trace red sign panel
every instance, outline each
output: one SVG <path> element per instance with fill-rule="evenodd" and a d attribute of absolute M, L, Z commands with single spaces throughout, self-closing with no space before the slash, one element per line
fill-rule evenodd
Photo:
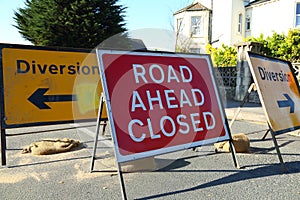
<path fill-rule="evenodd" d="M 229 131 L 226 124 L 226 120 L 213 77 L 213 71 L 209 57 L 201 55 L 183 55 L 155 53 L 150 53 L 110 51 L 98 50 L 98 56 L 102 73 L 103 88 L 106 94 L 106 100 L 116 151 L 118 162 L 122 162 L 184 149 L 218 141 L 229 139 Z"/>

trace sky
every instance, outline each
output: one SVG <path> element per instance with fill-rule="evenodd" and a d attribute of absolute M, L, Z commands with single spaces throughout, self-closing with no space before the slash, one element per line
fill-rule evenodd
<path fill-rule="evenodd" d="M 161 29 L 173 30 L 173 13 L 186 6 L 192 3 L 194 0 L 119 0 L 119 4 L 124 5 L 125 8 L 127 6 L 125 16 L 126 28 L 131 31 L 148 28 Z M 0 39 L 0 43 L 27 44 L 31 44 L 27 41 L 25 41 L 14 26 L 12 26 L 16 24 L 13 18 L 14 16 L 14 11 L 18 11 L 18 8 L 23 8 L 25 0 L 0 0 L 0 20 L 1 24 Z"/>

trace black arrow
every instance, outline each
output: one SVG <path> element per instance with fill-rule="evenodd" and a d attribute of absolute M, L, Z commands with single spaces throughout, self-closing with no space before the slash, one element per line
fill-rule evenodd
<path fill-rule="evenodd" d="M 50 89 L 48 88 L 38 88 L 28 99 L 30 102 L 40 109 L 52 109 L 44 102 L 62 102 L 73 101 L 77 101 L 77 96 L 75 95 L 45 95 L 45 93 Z"/>
<path fill-rule="evenodd" d="M 285 100 L 277 101 L 279 108 L 286 107 L 290 107 L 290 113 L 294 113 L 294 109 L 295 105 L 293 100 L 292 100 L 288 94 L 283 94 L 286 98 L 288 100 Z"/>

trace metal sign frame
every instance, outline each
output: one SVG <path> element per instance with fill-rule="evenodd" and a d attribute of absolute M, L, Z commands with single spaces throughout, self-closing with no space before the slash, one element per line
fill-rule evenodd
<path fill-rule="evenodd" d="M 269 129 L 263 137 L 263 141 L 269 131 L 271 134 L 272 138 L 283 172 L 286 172 L 287 170 L 280 151 L 276 138 L 276 134 L 281 134 L 300 129 L 300 124 L 297 126 L 289 126 L 289 128 L 286 124 L 284 128 L 277 127 L 275 131 L 272 125 L 277 122 L 270 119 L 271 115 L 268 111 L 268 106 L 263 98 L 267 96 L 262 92 L 262 88 L 266 88 L 268 87 L 258 81 L 258 77 L 256 75 L 254 67 L 260 68 L 260 72 L 261 79 L 264 74 L 263 70 L 270 70 L 262 67 L 262 66 L 254 65 L 250 57 L 261 59 L 261 61 L 280 63 L 284 66 L 286 66 L 289 71 L 288 73 L 282 70 L 280 71 L 281 75 L 278 75 L 274 72 L 267 72 L 270 74 L 269 77 L 271 79 L 275 82 L 281 81 L 288 82 L 284 84 L 289 84 L 290 88 L 286 87 L 282 88 L 290 91 L 281 91 L 280 88 L 276 88 L 276 91 L 280 91 L 287 98 L 286 100 L 278 99 L 271 99 L 277 102 L 278 109 L 290 109 L 290 114 L 294 112 L 294 108 L 295 106 L 293 100 L 289 97 L 288 93 L 292 91 L 298 93 L 295 95 L 299 101 L 300 88 L 298 81 L 295 75 L 295 71 L 290 62 L 284 60 L 266 56 L 257 53 L 251 52 L 247 52 L 246 56 L 258 93 L 261 102 L 266 116 Z M 286 80 L 283 80 L 284 74 L 288 74 Z M 288 119 L 288 116 L 283 117 Z M 284 112 L 285 116 L 286 114 L 286 110 Z M 277 113 L 280 117 L 280 113 Z M 272 92 L 271 90 L 267 92 Z M 289 103 L 292 101 L 292 104 Z"/>
<path fill-rule="evenodd" d="M 118 173 L 120 182 L 122 197 L 123 199 L 127 199 L 126 191 L 120 163 L 135 160 L 152 156 L 164 154 L 196 147 L 204 144 L 208 144 L 221 141 L 229 141 L 230 146 L 233 160 L 235 167 L 240 168 L 236 158 L 236 154 L 231 135 L 230 130 L 220 96 L 218 88 L 216 84 L 211 62 L 209 55 L 189 54 L 174 54 L 167 52 L 131 52 L 125 51 L 109 50 L 97 49 L 97 55 L 99 63 L 102 85 L 103 88 L 108 116 L 110 122 L 112 133 L 112 137 L 115 149 L 115 153 L 117 168 Z M 125 156 L 121 155 L 119 151 L 118 141 L 113 113 L 112 104 L 113 98 L 110 97 L 110 92 L 108 88 L 106 72 L 105 66 L 108 64 L 104 62 L 102 56 L 106 54 L 115 55 L 145 56 L 152 57 L 158 57 L 164 60 L 181 57 L 186 58 L 195 58 L 202 59 L 206 60 L 208 67 L 209 74 L 206 76 L 210 76 L 210 80 L 213 87 L 214 97 L 217 102 L 218 111 L 221 116 L 222 130 L 225 129 L 225 135 L 210 139 L 182 144 L 161 149 L 156 149 Z M 91 164 L 91 171 L 93 171 L 95 157 L 95 150 L 97 147 L 97 136 L 96 134 L 94 145 L 94 153 L 92 157 Z M 130 83 L 128 83 L 128 79 L 127 75 L 124 79 L 127 83 L 124 87 L 130 87 Z M 113 62 L 113 59 L 108 59 L 110 64 L 108 66 Z M 115 96 L 114 98 L 119 98 L 124 99 L 124 97 L 118 96 L 120 97 Z M 102 118 L 101 117 L 101 112 L 99 112 L 98 119 Z M 113 77 L 109 77 L 114 79 L 114 83 L 118 80 Z M 121 106 L 125 108 L 128 108 L 126 104 Z M 126 64 L 121 62 L 123 68 Z M 99 128 L 97 128 L 97 135 L 99 131 Z M 127 88 L 123 90 L 131 90 Z M 116 94 L 120 95 L 117 91 Z M 102 103 L 105 100 L 101 100 Z"/>

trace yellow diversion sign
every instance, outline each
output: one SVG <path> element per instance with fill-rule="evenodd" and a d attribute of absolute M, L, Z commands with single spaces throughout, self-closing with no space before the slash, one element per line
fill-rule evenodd
<path fill-rule="evenodd" d="M 4 128 L 34 125 L 39 124 L 51 124 L 94 119 L 97 118 L 97 111 L 99 103 L 99 97 L 102 91 L 100 80 L 99 69 L 96 57 L 96 54 L 86 51 L 64 50 L 50 49 L 44 48 L 32 49 L 27 46 L 27 48 L 20 48 L 12 46 L 13 47 L 2 47 L 2 81 L 3 93 L 2 95 L 4 104 L 2 114 L 2 124 Z M 103 118 L 107 118 L 105 112 Z"/>
<path fill-rule="evenodd" d="M 277 133 L 282 133 L 295 130 L 300 128 L 300 97 L 299 84 L 293 72 L 293 69 L 290 62 L 268 57 L 250 52 L 248 52 L 247 57 L 254 81 L 257 87 L 259 96 L 269 124 L 273 131 Z"/>

